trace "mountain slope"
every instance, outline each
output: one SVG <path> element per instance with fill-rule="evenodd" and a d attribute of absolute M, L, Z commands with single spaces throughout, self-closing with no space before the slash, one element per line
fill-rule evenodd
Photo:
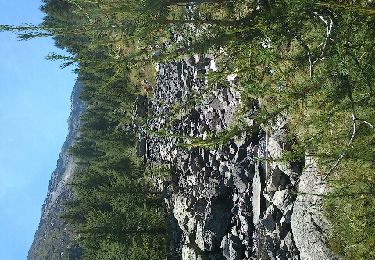
<path fill-rule="evenodd" d="M 49 184 L 47 196 L 42 208 L 41 217 L 38 229 L 35 234 L 34 239 L 28 254 L 28 259 L 67 259 L 67 253 L 70 259 L 75 259 L 74 254 L 79 254 L 78 250 L 71 244 L 74 239 L 72 239 L 72 233 L 69 227 L 59 217 L 62 212 L 62 205 L 70 198 L 72 194 L 71 190 L 67 184 L 75 167 L 75 160 L 69 153 L 69 149 L 74 143 L 79 134 L 80 118 L 85 109 L 85 105 L 80 99 L 80 95 L 82 88 L 82 83 L 78 80 L 73 89 L 71 96 L 71 112 L 68 121 L 69 132 L 61 150 L 55 171 L 52 174 Z"/>

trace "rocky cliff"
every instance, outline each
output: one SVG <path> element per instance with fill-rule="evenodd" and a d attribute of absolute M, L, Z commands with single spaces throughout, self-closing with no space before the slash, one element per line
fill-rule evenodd
<path fill-rule="evenodd" d="M 57 162 L 57 166 L 52 175 L 49 184 L 47 196 L 42 208 L 41 217 L 38 229 L 35 234 L 34 239 L 28 254 L 28 259 L 32 260 L 35 259 L 76 259 L 80 253 L 74 242 L 73 234 L 69 227 L 65 225 L 60 216 L 62 212 L 62 206 L 72 195 L 71 190 L 67 184 L 75 167 L 75 163 L 74 159 L 69 153 L 69 149 L 74 143 L 79 134 L 80 117 L 84 111 L 85 107 L 84 103 L 80 99 L 80 94 L 82 89 L 82 85 L 78 79 L 73 89 L 71 96 L 71 112 L 68 121 L 68 135 L 63 145 Z"/>
<path fill-rule="evenodd" d="M 326 246 L 327 233 L 330 228 L 321 213 L 321 195 L 327 191 L 323 178 L 319 177 L 313 158 L 306 158 L 296 162 L 283 162 L 279 160 L 284 150 L 289 149 L 291 144 L 287 142 L 287 118 L 278 118 L 272 128 L 264 129 L 255 125 L 252 115 L 258 112 L 259 106 L 256 101 L 251 106 L 247 114 L 240 114 L 241 96 L 236 85 L 235 77 L 228 77 L 228 85 L 210 88 L 206 85 L 205 72 L 216 67 L 213 57 L 198 57 L 171 64 L 159 64 L 157 83 L 147 104 L 150 115 L 147 124 L 147 128 L 164 134 L 147 136 L 146 131 L 142 132 L 142 148 L 139 155 L 144 155 L 148 165 L 169 164 L 173 170 L 171 183 L 166 184 L 167 194 L 166 202 L 169 211 L 173 252 L 171 254 L 173 259 L 193 260 L 208 259 L 216 260 L 269 259 L 335 259 Z M 254 131 L 245 132 L 223 144 L 219 144 L 214 148 L 204 148 L 191 145 L 190 138 L 207 139 L 209 135 L 225 136 L 225 131 L 232 128 L 239 120 Z"/>

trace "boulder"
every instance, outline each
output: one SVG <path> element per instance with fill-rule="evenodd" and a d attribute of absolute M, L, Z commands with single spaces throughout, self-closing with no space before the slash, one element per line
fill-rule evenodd
<path fill-rule="evenodd" d="M 307 260 L 338 259 L 327 247 L 327 240 L 329 232 L 329 225 L 323 214 L 322 203 L 322 195 L 327 194 L 327 186 L 322 176 L 318 172 L 316 161 L 311 157 L 306 157 L 306 165 L 301 177 L 298 189 L 299 193 L 295 202 L 291 219 L 291 226 L 295 243 L 300 253 L 300 258 L 303 260 Z"/>

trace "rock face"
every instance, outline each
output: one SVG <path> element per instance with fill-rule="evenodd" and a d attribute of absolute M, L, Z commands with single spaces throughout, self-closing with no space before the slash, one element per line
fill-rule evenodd
<path fill-rule="evenodd" d="M 292 216 L 292 228 L 295 239 L 295 242 L 299 249 L 300 253 L 302 259 L 312 260 L 331 259 L 337 259 L 326 247 L 327 234 L 329 234 L 329 226 L 322 213 L 322 197 L 326 192 L 326 186 L 322 177 L 317 175 L 316 176 L 317 166 L 313 158 L 308 157 L 306 161 L 306 166 L 302 175 L 300 178 L 298 190 L 300 194 L 298 195 L 294 204 L 294 208 Z"/>
<path fill-rule="evenodd" d="M 309 178 L 317 178 L 317 171 L 303 170 L 304 161 L 287 163 L 278 161 L 284 150 L 291 146 L 286 142 L 287 126 L 287 118 L 279 117 L 273 128 L 266 131 L 254 126 L 250 115 L 258 111 L 258 105 L 255 101 L 248 114 L 240 114 L 241 100 L 240 92 L 236 91 L 235 76 L 228 78 L 228 84 L 209 89 L 205 83 L 205 71 L 215 68 L 213 57 L 205 57 L 193 65 L 189 60 L 168 64 L 159 64 L 157 83 L 148 104 L 149 119 L 146 126 L 154 132 L 161 131 L 163 135 L 142 136 L 142 145 L 146 149 L 142 154 L 149 165 L 170 164 L 173 170 L 172 183 L 168 187 L 169 194 L 166 199 L 172 230 L 172 246 L 174 259 L 193 260 L 204 259 L 221 260 L 264 259 L 334 259 L 325 245 L 326 224 L 321 219 L 320 209 L 312 210 L 313 217 L 305 210 L 318 201 L 314 199 L 305 200 L 304 196 L 297 196 L 297 191 L 308 192 Z M 198 148 L 190 143 L 190 139 L 195 137 L 205 141 L 210 135 L 225 136 L 225 132 L 233 126 L 235 122 L 242 122 L 257 130 L 248 133 L 244 132 L 236 137 L 217 144 L 215 149 Z M 320 193 L 325 193 L 325 185 L 319 188 Z M 311 225 L 317 226 L 313 231 Z M 312 246 L 316 241 L 320 243 Z"/>
<path fill-rule="evenodd" d="M 71 229 L 63 223 L 60 218 L 63 203 L 67 201 L 71 196 L 71 191 L 67 184 L 75 167 L 75 162 L 72 156 L 67 152 L 74 143 L 79 134 L 80 118 L 86 107 L 79 97 L 82 89 L 82 85 L 78 79 L 75 85 L 71 97 L 71 113 L 68 122 L 69 132 L 61 150 L 55 171 L 52 174 L 49 184 L 47 196 L 43 205 L 41 217 L 38 229 L 35 234 L 34 239 L 28 254 L 28 259 L 32 260 L 35 259 L 79 259 L 80 251 L 74 244 Z"/>

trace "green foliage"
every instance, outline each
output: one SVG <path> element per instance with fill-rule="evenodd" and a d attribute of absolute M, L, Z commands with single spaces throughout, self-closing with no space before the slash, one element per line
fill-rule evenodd
<path fill-rule="evenodd" d="M 330 241 L 330 245 L 334 250 L 347 259 L 370 259 L 375 258 L 375 254 L 373 249 L 375 244 L 375 219 L 374 215 L 375 209 L 375 182 L 373 172 L 373 164 L 363 162 L 363 160 L 346 160 L 340 166 L 338 170 L 339 174 L 334 180 L 333 186 L 334 188 L 330 195 L 325 201 L 326 205 L 327 215 L 331 218 L 335 230 Z"/>
<path fill-rule="evenodd" d="M 71 150 L 79 165 L 75 172 L 72 182 L 75 198 L 66 205 L 64 217 L 65 221 L 73 225 L 78 235 L 78 240 L 84 251 L 84 259 L 142 259 L 146 254 L 155 259 L 162 259 L 166 251 L 166 226 L 161 194 L 153 191 L 152 184 L 145 182 L 144 167 L 135 156 L 134 146 L 136 138 L 133 132 L 127 131 L 118 126 L 129 122 L 123 119 L 122 109 L 126 110 L 133 106 L 130 100 L 132 95 L 124 84 L 130 84 L 125 74 L 123 79 L 116 80 L 107 85 L 107 75 L 112 75 L 107 69 L 102 79 L 97 73 L 92 81 L 90 77 L 91 73 L 85 73 L 83 66 L 80 71 L 86 86 L 91 86 L 84 89 L 83 94 L 88 107 L 82 119 L 83 123 L 79 140 Z"/>
<path fill-rule="evenodd" d="M 165 241 L 160 238 L 165 225 L 159 198 L 148 182 L 152 170 L 145 170 L 134 156 L 135 135 L 124 130 L 131 121 L 133 102 L 137 93 L 142 92 L 142 85 L 145 79 L 152 83 L 155 75 L 153 69 L 154 63 L 174 60 L 194 54 L 215 54 L 218 71 L 208 74 L 209 89 L 228 85 L 228 75 L 236 75 L 242 103 L 236 124 L 219 133 L 213 133 L 207 140 L 193 140 L 181 137 L 185 146 L 214 146 L 235 136 L 272 126 L 279 117 L 287 117 L 292 147 L 287 158 L 295 158 L 307 153 L 316 157 L 331 186 L 331 192 L 326 200 L 327 213 L 335 230 L 329 245 L 338 253 L 348 259 L 364 259 L 374 257 L 375 217 L 374 195 L 375 137 L 374 120 L 375 94 L 375 54 L 374 50 L 375 6 L 371 1 L 355 0 L 351 1 L 283 0 L 270 1 L 234 0 L 197 0 L 193 9 L 186 9 L 187 0 L 128 0 L 124 1 L 102 0 L 45 0 L 42 8 L 48 15 L 40 26 L 1 26 L 0 30 L 20 31 L 22 39 L 53 35 L 57 45 L 68 50 L 71 56 L 52 54 L 49 58 L 63 60 L 65 65 L 78 64 L 77 70 L 85 86 L 82 96 L 89 106 L 83 118 L 82 135 L 72 151 L 80 165 L 73 183 L 77 197 L 67 208 L 66 219 L 77 227 L 87 259 L 161 259 Z M 200 102 L 198 96 L 193 96 L 184 104 L 174 104 L 170 118 L 178 118 L 182 111 Z M 256 125 L 249 128 L 242 118 L 252 110 L 255 102 L 258 109 L 252 116 Z M 178 41 L 171 40 L 171 35 L 182 36 Z"/>

